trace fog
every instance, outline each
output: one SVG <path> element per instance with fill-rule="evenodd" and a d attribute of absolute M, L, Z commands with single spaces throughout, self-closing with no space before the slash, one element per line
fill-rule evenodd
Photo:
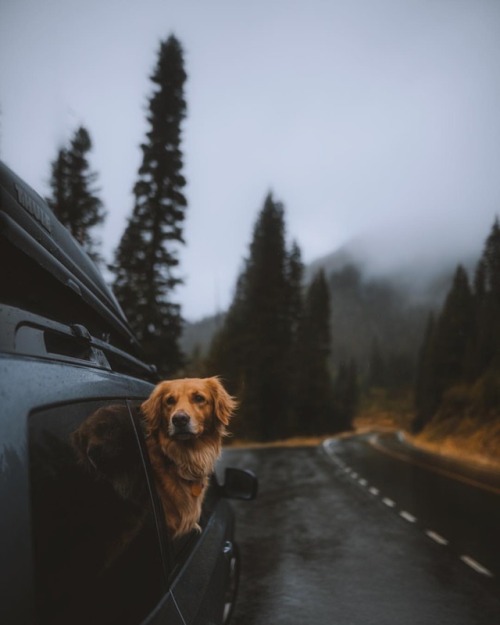
<path fill-rule="evenodd" d="M 362 241 L 366 262 L 373 273 L 393 272 L 406 267 L 430 272 L 447 263 L 478 253 L 500 207 L 500 8 L 496 0 L 412 0 L 296 1 L 282 0 L 241 3 L 219 0 L 145 0 L 141 3 L 91 0 L 83 4 L 74 0 L 3 0 L 0 6 L 0 157 L 42 194 L 47 193 L 51 159 L 80 123 L 86 126 L 95 144 L 90 163 L 99 175 L 100 193 L 109 214 L 101 235 L 105 257 L 110 260 L 133 206 L 132 190 L 141 156 L 139 146 L 146 132 L 145 114 L 159 42 L 173 32 L 185 47 L 188 113 L 182 131 L 189 207 L 180 267 L 186 284 L 175 294 L 187 319 L 197 319 L 228 306 L 259 208 L 270 188 L 285 205 L 289 239 L 297 239 L 307 263 L 353 241 Z"/>

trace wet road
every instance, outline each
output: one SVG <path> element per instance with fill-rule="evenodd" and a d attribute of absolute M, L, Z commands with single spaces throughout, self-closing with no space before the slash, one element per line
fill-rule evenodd
<path fill-rule="evenodd" d="M 238 538 L 243 560 L 239 597 L 233 625 L 272 624 L 409 625 L 491 625 L 500 622 L 500 591 L 497 547 L 492 546 L 494 527 L 499 528 L 500 495 L 490 490 L 480 490 L 465 482 L 453 479 L 397 457 L 400 451 L 391 448 L 380 451 L 385 442 L 356 437 L 317 448 L 270 448 L 251 450 L 226 450 L 221 464 L 252 469 L 259 476 L 260 492 L 256 502 L 235 502 Z"/>

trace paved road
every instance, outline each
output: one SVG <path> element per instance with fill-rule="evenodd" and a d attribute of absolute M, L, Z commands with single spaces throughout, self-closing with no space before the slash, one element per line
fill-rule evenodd
<path fill-rule="evenodd" d="M 428 503 L 425 494 L 436 475 L 431 471 L 428 485 L 424 486 L 406 475 L 402 480 L 404 493 L 414 493 L 406 500 L 392 487 L 408 469 L 408 463 L 375 448 L 365 439 L 354 438 L 326 447 L 313 448 L 241 450 L 226 450 L 221 464 L 252 469 L 260 478 L 260 491 L 258 501 L 236 503 L 239 542 L 243 560 L 239 600 L 234 617 L 234 625 L 271 623 L 275 625 L 314 624 L 365 625 L 494 625 L 500 622 L 500 586 L 496 577 L 497 564 L 472 549 L 472 544 L 455 546 L 455 535 L 447 526 L 427 523 L 426 514 L 440 501 L 439 519 L 448 506 L 444 502 L 449 492 L 466 485 L 440 475 L 441 484 Z M 492 498 L 486 509 L 498 512 L 500 496 L 481 490 Z M 456 502 L 448 509 L 450 518 L 457 514 Z M 418 502 L 418 507 L 409 506 L 410 502 Z M 474 569 L 473 563 L 485 570 Z"/>
<path fill-rule="evenodd" d="M 348 439 L 341 443 L 332 439 L 326 448 L 335 462 L 361 486 L 382 500 L 428 536 L 454 553 L 461 560 L 480 574 L 500 579 L 500 485 L 498 475 L 456 467 L 450 462 L 433 458 L 401 443 L 392 435 L 378 436 L 373 435 Z"/>

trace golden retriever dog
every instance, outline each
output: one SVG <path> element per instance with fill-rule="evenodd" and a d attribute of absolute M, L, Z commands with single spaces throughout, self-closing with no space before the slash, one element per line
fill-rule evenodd
<path fill-rule="evenodd" d="M 180 537 L 194 530 L 200 531 L 199 521 L 201 514 L 203 500 L 215 463 L 221 452 L 222 438 L 228 434 L 226 428 L 236 406 L 236 401 L 226 391 L 217 377 L 204 378 L 189 378 L 165 381 L 158 384 L 148 399 L 142 404 L 141 409 L 146 422 L 148 451 L 165 515 L 166 523 L 175 538 Z"/>

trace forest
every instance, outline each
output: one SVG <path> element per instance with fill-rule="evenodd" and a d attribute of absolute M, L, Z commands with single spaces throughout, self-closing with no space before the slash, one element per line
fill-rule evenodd
<path fill-rule="evenodd" d="M 472 278 L 463 266 L 459 266 L 441 298 L 424 304 L 408 302 L 391 282 L 366 277 L 354 262 L 333 269 L 317 265 L 312 273 L 303 263 L 299 243 L 288 239 L 285 206 L 270 191 L 256 211 L 256 218 L 229 309 L 204 324 L 208 329 L 201 341 L 185 342 L 190 330 L 175 294 L 179 283 L 180 248 L 185 244 L 183 227 L 188 207 L 184 190 L 182 128 L 186 113 L 184 53 L 180 41 L 172 34 L 159 47 L 146 114 L 148 130 L 141 146 L 142 159 L 133 188 L 133 206 L 120 241 L 109 264 L 115 294 L 143 348 L 145 360 L 154 363 L 163 377 L 219 375 L 239 401 L 238 417 L 234 423 L 235 439 L 266 441 L 328 435 L 351 430 L 369 413 L 373 427 L 390 416 L 393 424 L 431 442 L 445 440 L 472 441 L 484 456 L 496 453 L 500 442 L 500 226 L 494 222 Z M 97 189 L 98 174 L 90 168 L 91 133 L 81 125 L 51 163 L 49 206 L 99 266 L 105 267 L 96 231 L 107 215 Z"/>

